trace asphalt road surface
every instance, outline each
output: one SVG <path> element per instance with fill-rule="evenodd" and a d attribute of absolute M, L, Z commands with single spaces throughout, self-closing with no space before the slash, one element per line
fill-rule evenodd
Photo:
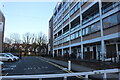
<path fill-rule="evenodd" d="M 6 62 L 5 65 L 5 71 L 2 73 L 5 75 L 27 75 L 25 74 L 29 75 L 27 74 L 34 74 L 32 75 L 39 74 L 48 74 L 52 73 L 50 74 L 57 73 L 64 73 L 64 71 L 58 68 L 53 65 L 50 64 L 46 62 L 41 59 L 39 58 L 41 57 L 33 57 L 29 56 L 31 57 L 24 57 L 20 60 L 16 62 Z"/>
<path fill-rule="evenodd" d="M 4 76 L 15 75 L 30 75 L 45 74 L 53 74 L 66 73 L 66 72 L 59 68 L 49 63 L 42 58 L 40 57 L 30 56 L 28 57 L 22 57 L 22 59 L 18 61 L 14 62 L 5 62 L 4 70 L 3 74 Z M 81 80 L 81 79 L 74 77 L 68 77 L 67 80 Z M 63 78 L 53 78 L 55 79 L 51 78 L 49 79 L 41 79 L 44 80 L 63 80 Z M 38 79 L 21 79 L 24 80 L 40 80 Z M 19 79 L 14 79 L 17 80 L 21 80 Z M 7 79 L 3 79 L 1 80 L 5 80 Z"/>

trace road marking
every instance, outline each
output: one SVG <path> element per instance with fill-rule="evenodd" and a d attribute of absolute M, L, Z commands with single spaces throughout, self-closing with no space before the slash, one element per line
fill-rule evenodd
<path fill-rule="evenodd" d="M 49 61 L 45 60 L 45 58 L 41 59 L 40 58 L 36 57 L 37 58 L 43 61 L 53 65 L 63 70 L 64 71 L 68 73 L 74 73 L 73 71 L 66 70 L 65 68 L 59 65 L 56 64 Z M 85 77 L 82 76 L 76 76 L 77 78 L 84 79 Z M 89 80 L 91 80 L 90 78 Z M 43 59 L 44 59 L 44 60 Z"/>
<path fill-rule="evenodd" d="M 4 75 L 7 76 L 9 74 L 7 73 Z"/>
<path fill-rule="evenodd" d="M 36 69 L 36 67 L 33 68 Z"/>
<path fill-rule="evenodd" d="M 39 66 L 38 69 L 41 69 Z"/>

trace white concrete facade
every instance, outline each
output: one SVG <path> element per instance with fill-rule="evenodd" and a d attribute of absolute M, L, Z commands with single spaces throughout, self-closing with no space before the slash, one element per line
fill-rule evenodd
<path fill-rule="evenodd" d="M 120 2 L 117 2 L 111 5 L 113 8 L 108 11 L 107 12 L 103 14 L 102 11 L 103 6 L 101 0 L 97 0 L 93 2 L 92 2 L 87 6 L 83 9 L 83 6 L 88 3 L 87 2 L 82 6 L 80 6 L 79 11 L 79 13 L 71 19 L 71 16 L 69 16 L 69 21 L 65 24 L 63 26 L 63 23 L 61 28 L 57 27 L 59 28 L 55 28 L 54 27 L 53 32 L 54 30 L 53 35 L 57 34 L 58 37 L 58 32 L 60 32 L 62 29 L 62 35 L 59 36 L 59 37 L 53 39 L 54 44 L 53 42 L 54 47 L 53 52 L 54 50 L 53 55 L 56 54 L 58 55 L 58 50 L 62 50 L 62 56 L 64 56 L 64 51 L 65 49 L 69 49 L 69 55 L 71 55 L 73 51 L 71 50 L 73 49 L 77 50 L 77 55 L 76 53 L 77 57 L 76 55 L 77 59 L 79 56 L 81 59 L 85 59 L 85 54 L 88 54 L 87 50 L 88 51 L 92 54 L 91 55 L 90 59 L 100 60 L 105 61 L 109 58 L 106 56 L 110 54 L 107 54 L 107 50 L 109 47 L 108 45 L 107 47 L 107 42 L 109 42 L 109 46 L 113 41 L 116 46 L 115 51 L 117 55 L 116 58 L 117 56 L 117 61 L 118 61 L 120 54 L 119 47 L 119 40 L 115 40 L 120 38 L 119 34 L 120 36 L 120 32 L 119 30 L 116 32 L 109 34 L 105 35 L 105 29 L 103 27 L 103 21 L 106 17 L 110 17 L 109 16 L 119 12 L 120 10 Z M 100 32 L 99 30 L 100 35 L 99 37 L 91 38 L 93 39 L 84 40 L 85 38 L 83 35 L 83 29 L 90 25 L 94 24 L 95 23 L 97 22 L 100 22 Z M 100 8 L 98 9 L 99 11 L 99 16 L 95 18 L 92 20 L 91 20 L 85 24 L 83 24 L 83 15 L 88 9 L 92 9 L 90 8 L 94 6 L 96 5 Z M 79 40 L 81 41 L 72 43 L 72 41 L 73 41 L 75 40 L 71 40 L 71 35 L 75 33 L 76 32 L 78 31 L 81 31 L 81 37 L 80 35 Z M 82 3 L 76 2 L 76 4 L 75 2 L 71 8 L 70 4 L 71 6 L 71 3 L 66 3 L 66 5 L 69 4 L 69 9 L 64 16 L 64 12 L 60 12 L 63 14 L 62 17 L 63 19 L 67 13 L 68 14 L 70 15 L 70 11 L 78 4 L 82 5 L 80 4 Z M 80 17 L 80 23 L 78 27 L 73 27 L 75 28 L 71 29 L 71 22 L 72 22 L 78 17 Z M 58 41 L 63 39 L 67 37 L 68 36 L 70 36 L 70 40 L 67 42 L 63 42 L 59 45 L 63 45 L 62 46 L 58 46 Z M 68 24 L 69 26 L 69 31 L 68 31 L 65 33 L 63 33 L 63 28 L 65 28 Z M 56 25 L 52 25 L 55 27 L 56 27 Z M 65 43 L 68 43 L 66 46 Z M 57 43 L 55 46 L 55 42 Z M 59 20 L 58 23 L 56 24 L 59 24 Z M 62 10 L 64 8 L 63 6 Z M 56 51 L 57 53 L 54 52 Z M 56 18 L 55 16 L 54 18 Z M 89 35 L 91 35 L 90 33 Z M 80 52 L 79 50 L 80 48 Z M 88 56 L 90 56 L 89 54 Z M 98 1 L 100 2 L 97 2 Z M 57 11 L 58 13 L 58 10 Z M 119 24 L 118 25 L 119 27 Z M 59 30 L 56 30 L 57 29 Z"/>

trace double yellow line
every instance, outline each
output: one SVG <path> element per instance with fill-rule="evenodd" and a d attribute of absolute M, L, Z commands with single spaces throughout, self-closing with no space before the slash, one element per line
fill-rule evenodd
<path fill-rule="evenodd" d="M 39 59 L 50 64 L 56 66 L 54 67 L 58 67 L 58 68 L 63 70 L 68 73 L 75 73 L 69 70 L 64 70 L 64 67 L 61 66 L 51 62 L 44 59 L 45 58 L 41 59 L 37 57 Z M 77 78 L 84 79 L 86 77 L 80 76 L 76 76 Z"/>

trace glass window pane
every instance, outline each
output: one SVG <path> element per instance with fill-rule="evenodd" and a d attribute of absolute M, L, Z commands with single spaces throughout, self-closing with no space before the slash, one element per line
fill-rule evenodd
<path fill-rule="evenodd" d="M 87 26 L 86 30 L 86 34 L 90 33 L 89 32 L 89 28 Z"/>
<path fill-rule="evenodd" d="M 81 31 L 79 31 L 79 36 L 81 36 Z"/>
<path fill-rule="evenodd" d="M 76 32 L 76 38 L 78 38 L 78 32 Z"/>
<path fill-rule="evenodd" d="M 115 14 L 111 16 L 111 26 L 118 24 L 118 23 L 117 20 L 118 22 L 117 18 L 117 14 Z"/>

